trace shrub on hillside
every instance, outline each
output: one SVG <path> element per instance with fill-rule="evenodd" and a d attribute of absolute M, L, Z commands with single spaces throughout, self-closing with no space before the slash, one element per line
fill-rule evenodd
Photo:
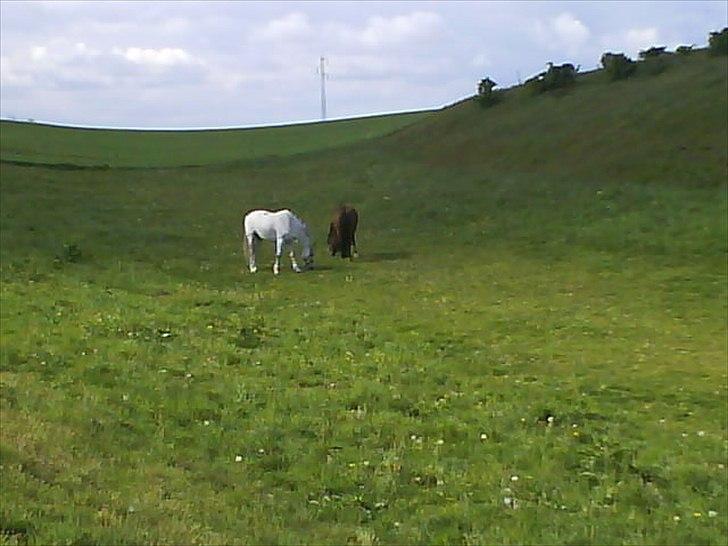
<path fill-rule="evenodd" d="M 694 45 L 687 46 L 685 45 L 681 45 L 676 48 L 676 53 L 680 55 L 686 55 L 690 54 L 694 52 Z"/>
<path fill-rule="evenodd" d="M 570 63 L 566 63 L 562 65 L 555 65 L 549 61 L 547 71 L 543 72 L 528 80 L 524 84 L 525 88 L 535 94 L 539 94 L 548 91 L 568 87 L 574 84 L 576 80 L 577 69 Z"/>
<path fill-rule="evenodd" d="M 728 55 L 728 26 L 721 31 L 711 32 L 709 36 L 709 51 L 711 55 Z"/>
<path fill-rule="evenodd" d="M 487 77 L 479 81 L 477 100 L 480 105 L 484 107 L 490 106 L 496 103 L 498 98 L 497 92 L 494 91 L 494 87 L 498 84 Z"/>
<path fill-rule="evenodd" d="M 659 47 L 652 47 L 648 49 L 639 52 L 639 58 L 643 60 L 655 58 L 662 56 L 667 54 L 666 47 L 663 46 Z"/>
<path fill-rule="evenodd" d="M 639 52 L 639 57 L 642 61 L 642 62 L 638 72 L 649 75 L 656 75 L 662 73 L 667 67 L 666 58 L 669 54 L 664 46 L 659 47 L 653 47 Z"/>
<path fill-rule="evenodd" d="M 613 81 L 627 78 L 633 74 L 636 68 L 636 64 L 632 59 L 621 53 L 615 54 L 607 52 L 602 55 L 601 59 L 601 63 L 609 79 Z"/>

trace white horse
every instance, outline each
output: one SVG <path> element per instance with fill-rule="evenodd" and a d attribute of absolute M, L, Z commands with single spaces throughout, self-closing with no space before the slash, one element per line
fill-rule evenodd
<path fill-rule="evenodd" d="M 303 248 L 301 257 L 304 261 L 304 269 L 313 267 L 313 248 L 308 226 L 288 209 L 278 211 L 256 210 L 249 212 L 244 219 L 245 248 L 248 256 L 250 273 L 257 273 L 256 257 L 255 252 L 257 239 L 275 241 L 275 261 L 273 267 L 273 273 L 278 276 L 280 269 L 280 258 L 286 245 L 291 245 L 290 255 L 292 269 L 297 273 L 302 271 L 296 261 L 293 246 L 293 242 L 299 242 Z"/>

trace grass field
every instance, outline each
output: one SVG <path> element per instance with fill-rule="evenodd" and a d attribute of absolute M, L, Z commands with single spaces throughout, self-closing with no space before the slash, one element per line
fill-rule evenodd
<path fill-rule="evenodd" d="M 199 167 L 77 168 L 55 129 L 41 127 L 22 157 L 66 167 L 0 165 L 0 266 L 2 290 L 0 354 L 1 544 L 724 544 L 728 535 L 727 204 L 727 62 L 698 54 L 672 63 L 660 74 L 608 85 L 597 72 L 566 94 L 531 98 L 514 90 L 495 108 L 483 110 L 468 101 L 371 140 L 352 123 L 338 146 L 311 144 L 304 129 L 276 153 L 275 145 L 203 158 L 217 134 L 186 134 L 179 164 L 211 162 Z M 290 206 L 312 225 L 317 242 L 317 270 L 297 275 L 286 269 L 275 279 L 267 266 L 254 276 L 244 272 L 240 223 L 247 208 Z M 350 263 L 327 256 L 324 247 L 329 211 L 340 199 L 356 204 L 361 218 L 357 236 L 361 258 Z M 109 134 L 125 152 L 117 165 L 158 165 L 175 143 L 146 147 L 143 133 Z M 21 126 L 2 124 L 2 160 L 19 160 L 6 143 L 31 140 L 14 133 Z M 88 132 L 72 133 L 79 149 L 94 149 Z M 266 246 L 261 266 L 273 258 Z"/>

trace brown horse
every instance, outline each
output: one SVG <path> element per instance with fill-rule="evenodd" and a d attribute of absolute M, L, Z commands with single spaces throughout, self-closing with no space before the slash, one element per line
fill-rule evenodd
<path fill-rule="evenodd" d="M 358 214 L 355 208 L 341 204 L 336 211 L 330 225 L 327 241 L 332 257 L 340 252 L 342 258 L 351 258 L 352 254 L 352 246 L 354 258 L 358 256 L 355 239 L 355 233 L 358 222 Z"/>

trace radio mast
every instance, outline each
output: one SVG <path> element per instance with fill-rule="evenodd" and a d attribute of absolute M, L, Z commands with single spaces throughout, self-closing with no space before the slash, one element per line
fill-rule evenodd
<path fill-rule="evenodd" d="M 319 70 L 321 82 L 321 116 L 322 120 L 326 120 L 326 100 L 325 81 L 327 75 L 325 71 L 325 57 L 321 56 L 320 59 L 320 68 Z"/>

